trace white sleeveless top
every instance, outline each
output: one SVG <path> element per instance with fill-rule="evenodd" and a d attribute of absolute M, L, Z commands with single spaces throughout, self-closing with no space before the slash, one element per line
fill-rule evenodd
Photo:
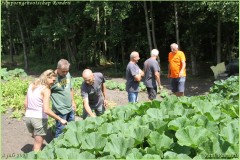
<path fill-rule="evenodd" d="M 32 89 L 33 85 L 31 84 L 28 89 L 27 96 L 28 105 L 26 110 L 25 117 L 37 118 L 41 118 L 45 119 L 49 117 L 48 116 L 47 114 L 43 112 L 43 98 L 41 92 L 45 87 L 46 86 L 40 85 L 36 88 L 33 91 Z"/>

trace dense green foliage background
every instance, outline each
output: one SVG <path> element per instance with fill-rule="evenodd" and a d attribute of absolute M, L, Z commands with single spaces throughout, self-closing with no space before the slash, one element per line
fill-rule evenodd
<path fill-rule="evenodd" d="M 238 57 L 239 31 L 238 25 L 239 21 L 239 5 L 238 1 L 232 2 L 185 1 L 181 2 L 161 1 L 146 2 L 146 10 L 144 10 L 144 2 L 140 1 L 90 1 L 70 2 L 70 5 L 52 5 L 48 6 L 40 5 L 10 5 L 2 4 L 1 30 L 2 32 L 2 64 L 21 67 L 28 71 L 37 71 L 41 72 L 48 68 L 55 68 L 57 61 L 61 58 L 65 58 L 69 60 L 75 69 L 82 69 L 86 67 L 97 66 L 101 64 L 115 65 L 115 71 L 120 71 L 124 69 L 129 58 L 129 54 L 134 50 L 139 51 L 141 59 L 140 66 L 145 59 L 149 57 L 150 50 L 148 46 L 160 49 L 160 57 L 161 63 L 167 62 L 167 58 L 170 43 L 177 42 L 176 36 L 176 32 L 179 32 L 179 40 L 181 50 L 185 51 L 189 69 L 195 62 L 198 70 L 201 61 L 210 62 L 216 64 L 218 56 L 223 61 L 229 61 L 234 58 Z M 156 41 L 156 45 L 149 44 L 146 25 L 150 25 L 149 33 L 154 34 L 150 37 Z M 178 29 L 175 28 L 176 20 L 175 12 L 177 11 Z M 148 15 L 147 22 L 145 11 Z"/>

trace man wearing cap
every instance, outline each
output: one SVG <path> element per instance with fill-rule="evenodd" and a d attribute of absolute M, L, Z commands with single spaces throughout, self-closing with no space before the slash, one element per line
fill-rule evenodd
<path fill-rule="evenodd" d="M 157 93 L 157 83 L 160 90 L 162 89 L 160 77 L 160 68 L 158 63 L 156 59 L 157 59 L 159 52 L 157 49 L 153 49 L 151 52 L 151 57 L 144 62 L 144 71 L 145 77 L 144 84 L 145 84 L 147 89 L 149 101 L 150 100 L 156 99 Z"/>
<path fill-rule="evenodd" d="M 141 80 L 144 75 L 143 71 L 141 70 L 137 64 L 138 60 L 140 59 L 139 54 L 138 52 L 134 51 L 130 54 L 130 60 L 127 66 L 126 71 L 126 90 L 128 93 L 128 101 L 134 103 L 138 101 L 139 84 Z"/>
<path fill-rule="evenodd" d="M 184 96 L 185 83 L 186 79 L 186 60 L 185 56 L 183 52 L 178 50 L 178 46 L 176 43 L 172 43 L 170 46 L 171 51 L 168 56 L 169 65 L 168 74 L 168 78 L 172 79 L 171 80 L 171 82 L 172 92 L 177 96 Z"/>

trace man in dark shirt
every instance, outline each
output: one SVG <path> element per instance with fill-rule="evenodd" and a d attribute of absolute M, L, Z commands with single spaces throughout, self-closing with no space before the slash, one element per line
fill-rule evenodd
<path fill-rule="evenodd" d="M 106 91 L 105 80 L 103 76 L 103 74 L 98 72 L 94 73 L 89 69 L 85 69 L 82 74 L 84 81 L 82 84 L 81 89 L 81 95 L 83 99 L 83 119 L 84 119 L 88 116 L 92 117 L 99 116 L 104 113 L 106 105 Z M 95 115 L 93 112 L 94 109 Z"/>
<path fill-rule="evenodd" d="M 149 101 L 150 100 L 156 99 L 157 93 L 157 85 L 158 84 L 160 90 L 162 89 L 160 77 L 160 68 L 158 63 L 156 59 L 157 59 L 159 52 L 157 49 L 153 49 L 151 52 L 151 57 L 144 62 L 144 72 L 145 76 L 144 83 L 145 84 L 147 89 Z M 156 85 L 156 81 L 157 83 Z"/>
<path fill-rule="evenodd" d="M 126 90 L 128 93 L 128 101 L 133 103 L 137 102 L 138 98 L 139 86 L 139 84 L 141 80 L 144 75 L 143 71 L 141 70 L 137 64 L 138 60 L 140 59 L 139 54 L 138 52 L 134 51 L 130 54 L 130 61 L 127 66 L 126 71 Z"/>

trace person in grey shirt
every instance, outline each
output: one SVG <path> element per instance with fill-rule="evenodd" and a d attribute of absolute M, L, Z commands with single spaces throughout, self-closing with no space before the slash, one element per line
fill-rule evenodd
<path fill-rule="evenodd" d="M 138 52 L 134 51 L 130 54 L 130 60 L 126 68 L 126 90 L 128 93 L 128 101 L 133 103 L 137 102 L 138 98 L 139 86 L 139 84 L 141 80 L 144 75 L 144 73 L 139 67 L 137 64 L 138 60 L 140 59 L 139 54 Z"/>
<path fill-rule="evenodd" d="M 156 99 L 157 93 L 157 83 L 158 85 L 160 90 L 162 89 L 160 77 L 160 68 L 158 63 L 156 59 L 157 59 L 159 52 L 157 49 L 153 49 L 151 52 L 151 57 L 144 62 L 144 74 L 145 72 L 144 84 L 145 84 L 147 89 L 149 101 L 150 100 Z"/>
<path fill-rule="evenodd" d="M 107 102 L 106 99 L 106 91 L 105 80 L 102 73 L 98 72 L 94 73 L 89 69 L 86 69 L 82 72 L 82 76 L 84 80 L 81 87 L 81 95 L 83 99 L 83 118 L 84 120 L 87 116 L 94 117 L 99 116 L 104 113 Z M 95 115 L 93 112 L 94 109 Z"/>

